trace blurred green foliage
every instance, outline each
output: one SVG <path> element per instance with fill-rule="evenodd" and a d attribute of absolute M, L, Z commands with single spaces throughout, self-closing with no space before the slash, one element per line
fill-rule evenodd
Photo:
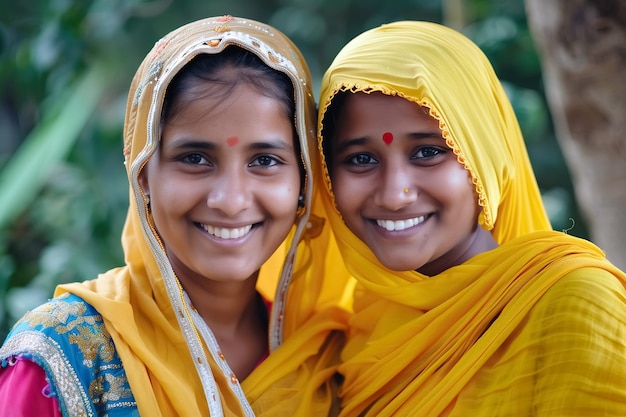
<path fill-rule="evenodd" d="M 35 0 L 28 2 L 0 0 L 0 145 L 0 341 L 12 323 L 28 309 L 50 298 L 57 283 L 85 280 L 124 262 L 119 238 L 126 213 L 128 192 L 122 154 L 122 129 L 127 90 L 135 70 L 152 45 L 166 33 L 187 22 L 208 16 L 230 14 L 268 22 L 290 36 L 303 52 L 311 68 L 316 91 L 322 74 L 338 50 L 357 33 L 388 21 L 408 19 L 433 21 L 456 26 L 474 40 L 491 59 L 511 98 L 519 118 L 554 227 L 585 238 L 587 233 L 574 202 L 569 176 L 555 138 L 543 93 L 540 64 L 526 23 L 523 0 L 223 0 Z"/>

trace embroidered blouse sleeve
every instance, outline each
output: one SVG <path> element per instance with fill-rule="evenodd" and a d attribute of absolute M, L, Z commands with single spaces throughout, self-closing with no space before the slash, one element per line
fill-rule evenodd
<path fill-rule="evenodd" d="M 16 415 L 27 417 L 61 417 L 57 399 L 48 392 L 50 388 L 43 369 L 32 361 L 15 357 L 10 360 L 9 366 L 0 369 L 0 415 Z"/>

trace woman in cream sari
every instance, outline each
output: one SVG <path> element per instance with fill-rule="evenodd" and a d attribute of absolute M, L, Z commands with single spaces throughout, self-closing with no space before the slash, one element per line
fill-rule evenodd
<path fill-rule="evenodd" d="M 315 247 L 332 245 L 329 234 L 319 228 L 311 204 L 312 196 L 310 144 L 315 136 L 315 108 L 308 69 L 298 49 L 277 29 L 253 20 L 225 16 L 200 20 L 179 28 L 158 41 L 138 69 L 130 88 L 124 131 L 124 157 L 130 185 L 130 205 L 122 236 L 126 265 L 106 272 L 94 280 L 58 286 L 53 300 L 26 314 L 16 325 L 0 350 L 3 368 L 0 372 L 0 410 L 2 415 L 62 416 L 297 416 L 326 415 L 332 413 L 338 348 L 342 342 L 347 315 L 336 307 L 339 282 L 324 281 L 326 260 L 314 260 Z M 295 260 L 296 247 L 302 252 Z"/>
<path fill-rule="evenodd" d="M 323 77 L 319 108 L 319 147 L 324 159 L 321 181 L 327 185 L 321 197 L 347 267 L 357 280 L 349 337 L 342 355 L 341 416 L 626 416 L 626 276 L 606 259 L 602 251 L 587 241 L 551 230 L 514 112 L 491 66 L 479 48 L 460 33 L 431 22 L 397 22 L 372 29 L 356 37 L 341 50 Z"/>

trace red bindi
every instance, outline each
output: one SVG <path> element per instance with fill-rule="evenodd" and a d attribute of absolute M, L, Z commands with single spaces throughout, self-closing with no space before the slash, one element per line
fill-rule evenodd
<path fill-rule="evenodd" d="M 393 141 L 393 134 L 389 132 L 385 132 L 382 137 L 383 142 L 388 145 L 390 145 Z"/>
<path fill-rule="evenodd" d="M 226 142 L 229 147 L 232 147 L 238 144 L 239 140 L 239 138 L 235 136 L 227 138 Z"/>

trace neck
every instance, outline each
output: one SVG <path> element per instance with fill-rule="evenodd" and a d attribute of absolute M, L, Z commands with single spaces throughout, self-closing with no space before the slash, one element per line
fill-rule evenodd
<path fill-rule="evenodd" d="M 416 271 L 428 276 L 434 276 L 450 268 L 461 264 L 473 257 L 479 254 L 493 249 L 498 246 L 490 232 L 477 225 L 469 240 L 461 246 L 452 250 L 457 253 L 452 262 L 448 258 L 441 257 L 425 265 Z"/>
<path fill-rule="evenodd" d="M 258 324 L 258 295 L 256 291 L 256 279 L 251 279 L 241 282 L 216 282 L 212 281 L 200 282 L 193 281 L 181 283 L 185 289 L 191 301 L 193 306 L 218 338 L 223 337 L 231 337 L 237 334 L 243 328 L 250 327 L 251 323 Z"/>
<path fill-rule="evenodd" d="M 268 319 L 265 307 L 256 290 L 256 275 L 243 282 L 217 282 L 209 280 L 181 282 L 187 293 L 193 306 L 198 312 L 213 333 L 231 369 L 240 380 L 244 380 L 268 352 Z"/>

